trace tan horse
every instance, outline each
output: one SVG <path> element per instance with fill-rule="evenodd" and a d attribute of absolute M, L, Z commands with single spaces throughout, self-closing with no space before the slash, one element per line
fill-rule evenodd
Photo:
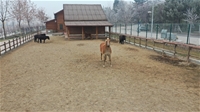
<path fill-rule="evenodd" d="M 110 65 L 111 66 L 112 66 L 111 63 L 111 53 L 112 51 L 110 45 L 110 39 L 108 38 L 105 40 L 106 41 L 100 44 L 101 60 L 102 60 L 102 55 L 104 55 L 104 62 L 103 67 L 105 67 L 105 63 L 107 55 L 109 57 Z"/>

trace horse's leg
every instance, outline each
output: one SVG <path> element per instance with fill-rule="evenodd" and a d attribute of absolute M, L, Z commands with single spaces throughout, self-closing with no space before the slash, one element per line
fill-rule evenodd
<path fill-rule="evenodd" d="M 111 59 L 111 53 L 109 56 L 110 65 L 112 68 Z"/>
<path fill-rule="evenodd" d="M 105 67 L 105 63 L 107 55 L 104 55 L 104 62 L 103 67 Z"/>
<path fill-rule="evenodd" d="M 101 61 L 102 59 L 102 52 L 101 54 Z"/>

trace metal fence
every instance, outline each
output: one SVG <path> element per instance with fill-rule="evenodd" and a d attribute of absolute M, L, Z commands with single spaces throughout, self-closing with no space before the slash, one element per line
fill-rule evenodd
<path fill-rule="evenodd" d="M 148 38 L 152 38 L 160 40 L 164 40 L 175 41 L 188 44 L 200 45 L 200 23 L 195 23 L 191 25 L 190 25 L 186 23 L 179 24 L 177 23 L 154 23 L 153 28 L 152 30 L 151 28 L 151 24 L 135 23 L 113 23 L 114 26 L 111 28 L 111 32 L 119 33 L 124 34 L 128 34 L 130 35 L 143 37 Z M 105 30 L 108 31 L 108 28 Z"/>
<path fill-rule="evenodd" d="M 12 28 L 8 28 L 6 29 L 6 33 L 7 39 L 12 38 L 16 36 L 16 37 L 20 35 L 24 35 L 30 33 L 37 32 L 41 30 L 45 29 L 45 26 L 35 26 L 33 27 L 22 27 L 20 31 L 20 29 Z M 4 39 L 4 36 L 3 29 L 0 29 L 0 39 Z"/>
<path fill-rule="evenodd" d="M 187 62 L 191 62 L 190 61 L 195 63 L 200 64 L 200 56 L 199 58 L 200 52 L 200 46 L 187 44 L 182 43 L 178 42 L 171 42 L 167 40 L 162 40 L 151 38 L 147 38 L 138 36 L 134 36 L 129 34 L 125 34 L 112 32 L 110 33 L 110 38 L 113 40 L 119 41 L 119 35 L 126 35 L 126 42 L 133 45 L 139 46 L 139 47 L 151 49 L 162 53 L 163 57 L 166 54 L 171 55 L 169 56 L 180 57 L 182 59 L 188 60 L 187 61 Z M 106 37 L 108 37 L 109 36 L 109 32 L 106 32 Z"/>

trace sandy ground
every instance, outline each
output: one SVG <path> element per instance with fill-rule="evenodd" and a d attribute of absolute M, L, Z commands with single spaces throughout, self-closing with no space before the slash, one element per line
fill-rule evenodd
<path fill-rule="evenodd" d="M 51 37 L 51 40 L 47 40 L 45 44 L 30 42 L 0 57 L 1 64 L 0 69 L 1 74 L 0 77 L 1 81 L 0 90 L 0 105 L 1 111 L 20 111 L 32 112 L 45 111 L 61 111 L 65 112 L 66 110 L 77 111 L 161 111 L 183 111 L 187 112 L 196 111 L 200 111 L 200 70 L 199 66 L 193 65 L 182 65 L 180 60 L 167 57 L 161 57 L 161 55 L 153 51 L 126 44 L 122 45 L 113 41 L 111 42 L 112 52 L 112 67 L 110 67 L 107 61 L 105 69 L 102 67 L 103 63 L 100 59 L 100 55 L 99 46 L 102 40 L 66 40 L 62 37 Z"/>

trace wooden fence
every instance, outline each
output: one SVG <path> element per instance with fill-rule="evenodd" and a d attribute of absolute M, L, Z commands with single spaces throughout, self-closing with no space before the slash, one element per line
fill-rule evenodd
<path fill-rule="evenodd" d="M 191 54 L 191 50 L 194 49 L 192 50 L 197 50 L 197 52 L 200 52 L 200 46 L 198 45 L 194 45 L 186 44 L 178 42 L 172 42 L 165 40 L 159 40 L 151 38 L 140 37 L 138 36 L 134 36 L 126 34 L 123 34 L 111 32 L 110 35 L 114 35 L 118 37 L 114 38 L 112 39 L 114 39 L 118 41 L 119 41 L 119 35 L 125 35 L 127 37 L 126 40 L 129 43 L 131 43 L 135 45 L 136 44 L 136 40 L 138 40 L 138 43 L 137 43 L 140 47 L 143 46 L 147 48 L 148 47 L 152 47 L 154 51 L 156 49 L 157 49 L 162 51 L 162 55 L 166 54 L 165 53 L 165 52 L 169 52 L 173 53 L 174 57 L 177 53 L 177 46 L 179 46 L 185 49 L 186 51 L 187 49 L 187 53 L 186 57 L 187 62 L 189 62 Z M 173 50 L 171 50 L 165 49 L 166 44 L 167 45 L 173 46 Z M 148 45 L 148 41 L 149 42 L 153 43 L 153 46 Z M 161 46 L 156 46 L 156 43 L 161 44 L 163 45 Z M 141 42 L 143 41 L 144 43 L 142 44 Z M 197 54 L 199 57 L 200 59 L 200 56 Z M 106 33 L 108 33 L 107 31 Z"/>
<path fill-rule="evenodd" d="M 32 40 L 33 40 L 34 36 L 33 38 L 33 34 L 27 34 L 29 35 L 25 35 L 25 36 L 12 39 L 2 42 L 0 42 L 0 55 L 1 55 L 7 52 L 20 46 L 21 45 L 26 43 Z"/>

